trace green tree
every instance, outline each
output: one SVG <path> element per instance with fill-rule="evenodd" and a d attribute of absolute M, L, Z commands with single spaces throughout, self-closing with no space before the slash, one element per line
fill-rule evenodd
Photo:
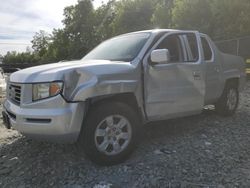
<path fill-rule="evenodd" d="M 157 0 L 155 7 L 154 12 L 152 16 L 151 21 L 154 26 L 154 27 L 159 28 L 167 28 L 171 27 L 172 21 L 172 16 L 173 0 L 159 0 L 158 2 Z"/>
<path fill-rule="evenodd" d="M 8 64 L 13 63 L 21 64 L 26 63 L 38 63 L 40 61 L 40 57 L 34 53 L 30 52 L 26 52 L 18 53 L 15 51 L 11 51 L 13 52 L 6 52 L 8 53 L 4 56 L 3 60 L 3 64 L 4 63 Z"/>
<path fill-rule="evenodd" d="M 65 18 L 64 18 L 63 22 L 65 26 L 63 35 L 64 33 L 68 39 L 68 41 L 66 41 L 68 46 L 68 55 L 69 59 L 80 58 L 96 45 L 95 42 L 95 31 L 94 26 L 95 20 L 94 9 L 91 0 L 81 0 L 83 1 L 79 1 L 77 5 L 65 8 L 64 13 Z"/>
<path fill-rule="evenodd" d="M 250 1 L 248 0 L 192 0 L 174 0 L 174 3 L 172 11 L 172 26 L 175 28 L 197 30 L 206 33 L 216 40 L 235 38 L 241 36 L 245 36 L 250 35 Z"/>
<path fill-rule="evenodd" d="M 175 28 L 181 29 L 196 30 L 209 34 L 213 34 L 213 15 L 211 9 L 211 0 L 174 0 L 174 3 L 172 11 L 172 26 Z"/>
<path fill-rule="evenodd" d="M 63 29 L 54 29 L 53 33 L 52 31 L 52 35 L 51 40 L 54 41 L 49 44 L 47 52 L 43 57 L 42 61 L 45 62 L 55 62 L 57 61 L 69 59 L 70 54 L 69 49 L 69 39 L 66 33 Z"/>
<path fill-rule="evenodd" d="M 213 19 L 213 28 L 214 32 L 213 34 L 215 39 L 228 39 L 233 38 L 250 35 L 250 1 L 248 0 L 213 0 L 211 4 L 212 5 Z"/>
<path fill-rule="evenodd" d="M 94 27 L 96 39 L 95 44 L 97 44 L 104 40 L 105 40 L 113 36 L 113 24 L 116 14 L 116 2 L 115 0 L 111 0 L 106 4 L 104 4 L 97 9 L 95 11 L 95 22 Z"/>
<path fill-rule="evenodd" d="M 134 31 L 146 29 L 149 29 L 153 27 L 151 20 L 154 10 L 155 1 L 149 0 L 121 0 L 116 3 L 116 13 L 115 18 L 113 24 L 113 35 L 115 35 Z"/>
<path fill-rule="evenodd" d="M 50 41 L 50 35 L 46 32 L 42 30 L 38 31 L 40 32 L 35 33 L 35 34 L 32 41 L 31 40 L 32 45 L 32 49 L 33 48 L 35 53 L 36 53 L 41 57 L 47 53 L 48 48 Z"/>

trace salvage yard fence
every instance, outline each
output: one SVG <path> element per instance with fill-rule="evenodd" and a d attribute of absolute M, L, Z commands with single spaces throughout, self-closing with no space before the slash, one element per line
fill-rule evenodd
<path fill-rule="evenodd" d="M 245 60 L 246 62 L 249 58 L 250 60 L 250 36 L 246 36 L 248 37 L 245 37 L 234 39 L 219 41 L 215 42 L 217 46 L 222 52 L 231 54 L 243 57 Z"/>
<path fill-rule="evenodd" d="M 250 36 L 246 36 L 248 37 L 244 37 L 235 39 L 220 41 L 215 42 L 217 46 L 222 52 L 231 54 L 243 57 L 246 63 L 246 70 L 247 78 L 250 79 Z"/>

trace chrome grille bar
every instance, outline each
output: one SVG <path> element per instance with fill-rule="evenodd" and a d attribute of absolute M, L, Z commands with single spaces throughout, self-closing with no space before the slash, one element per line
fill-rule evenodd
<path fill-rule="evenodd" d="M 9 99 L 13 101 L 15 103 L 19 105 L 20 105 L 21 99 L 21 86 L 17 84 L 10 83 L 9 87 L 8 88 L 8 95 Z"/>

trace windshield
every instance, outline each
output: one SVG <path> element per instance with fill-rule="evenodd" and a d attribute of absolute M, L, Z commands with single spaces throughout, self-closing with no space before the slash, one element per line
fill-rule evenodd
<path fill-rule="evenodd" d="M 121 61 L 131 61 L 137 56 L 141 49 L 145 44 L 150 35 L 150 33 L 138 33 L 134 34 L 130 34 L 114 38 L 113 38 L 102 43 L 89 53 L 82 59 L 86 60 L 100 60 Z"/>

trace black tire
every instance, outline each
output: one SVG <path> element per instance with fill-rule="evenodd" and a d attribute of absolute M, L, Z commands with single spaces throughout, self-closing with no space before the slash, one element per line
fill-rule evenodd
<path fill-rule="evenodd" d="M 220 115 L 225 116 L 232 116 L 235 112 L 238 106 L 239 100 L 239 93 L 237 84 L 232 82 L 228 82 L 225 87 L 222 95 L 216 104 L 215 107 L 216 112 Z M 233 95 L 233 97 L 230 97 L 230 95 Z"/>
<path fill-rule="evenodd" d="M 83 150 L 90 160 L 95 163 L 101 165 L 114 165 L 122 162 L 126 160 L 136 147 L 138 136 L 138 131 L 140 123 L 137 113 L 129 106 L 125 104 L 116 102 L 106 102 L 97 105 L 91 109 L 87 116 L 87 119 L 84 121 L 83 126 L 78 142 L 78 147 Z M 104 147 L 108 147 L 104 151 L 100 151 L 100 147 L 98 150 L 98 143 L 99 146 L 108 140 L 108 142 L 116 142 L 116 146 L 118 146 L 117 143 L 122 144 L 122 139 L 118 139 L 110 141 L 110 139 L 115 139 L 114 136 L 106 136 L 111 134 L 107 129 L 110 131 L 108 123 L 107 118 L 112 116 L 113 121 L 113 126 L 117 128 L 120 121 L 116 119 L 116 117 L 121 118 L 127 122 L 125 129 L 125 134 L 127 130 L 127 132 L 130 137 L 130 141 L 124 141 L 125 145 L 122 151 L 119 153 L 111 155 L 111 151 L 107 150 L 112 150 L 116 153 L 114 145 L 110 144 Z M 102 142 L 98 140 L 100 138 L 96 135 L 98 130 L 105 131 L 105 136 L 99 136 L 103 140 Z M 124 131 L 122 127 L 119 131 Z M 105 126 L 102 130 L 101 126 Z M 112 134 L 115 134 L 113 130 Z"/>

